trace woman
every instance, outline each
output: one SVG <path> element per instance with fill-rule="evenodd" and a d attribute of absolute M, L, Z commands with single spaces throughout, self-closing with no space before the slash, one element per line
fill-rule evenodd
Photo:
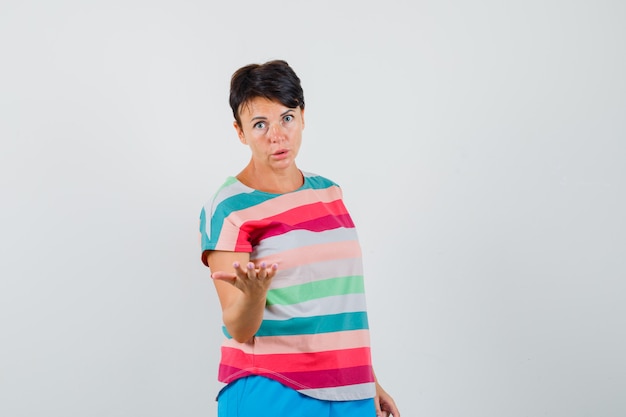
<path fill-rule="evenodd" d="M 343 203 L 341 189 L 334 182 L 317 175 L 300 171 L 296 164 L 304 127 L 304 98 L 299 78 L 286 62 L 278 60 L 241 67 L 231 78 L 230 103 L 235 120 L 233 124 L 240 141 L 251 149 L 251 162 L 235 177 L 230 177 L 201 211 L 200 226 L 203 262 L 210 267 L 222 310 L 225 337 L 218 377 L 225 385 L 218 397 L 218 413 L 219 417 L 250 416 L 284 416 L 311 417 L 330 416 L 355 417 L 400 415 L 394 401 L 378 383 L 372 369 L 360 250 L 354 225 Z"/>

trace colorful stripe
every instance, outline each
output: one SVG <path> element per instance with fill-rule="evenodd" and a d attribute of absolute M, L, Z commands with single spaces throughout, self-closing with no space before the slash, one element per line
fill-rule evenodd
<path fill-rule="evenodd" d="M 370 364 L 349 368 L 351 367 L 337 369 L 295 372 L 275 372 L 269 369 L 255 367 L 246 369 L 240 369 L 226 365 L 220 364 L 218 375 L 221 381 L 227 383 L 239 378 L 251 375 L 256 375 L 265 376 L 279 381 L 297 390 L 336 387 L 361 384 L 370 382 L 374 382 L 372 368 Z"/>
<path fill-rule="evenodd" d="M 368 329 L 367 313 L 363 312 L 354 312 L 321 316 L 305 317 L 295 317 L 288 320 L 264 320 L 255 336 L 286 336 L 306 334 L 326 333 L 344 331 Z M 223 326 L 223 333 L 227 338 L 231 338 L 225 326 Z"/>
<path fill-rule="evenodd" d="M 248 375 L 261 375 L 278 381 L 309 396 L 327 400 L 363 399 L 373 397 L 376 392 L 371 364 L 370 345 L 360 246 L 354 224 L 342 200 L 342 192 L 338 185 L 322 177 L 304 172 L 305 183 L 299 190 L 284 194 L 268 194 L 251 189 L 230 177 L 200 213 L 201 246 L 203 251 L 214 250 L 249 252 L 252 263 L 278 263 L 278 269 L 267 295 L 267 301 L 263 320 L 253 339 L 247 343 L 240 343 L 230 337 L 224 325 L 223 331 L 226 338 L 222 345 L 222 356 L 218 373 L 219 380 L 228 383 Z"/>
<path fill-rule="evenodd" d="M 267 298 L 267 305 L 274 305 L 278 304 L 285 305 L 300 303 L 316 299 L 333 296 L 352 294 L 364 292 L 363 276 L 352 276 L 350 277 L 340 277 L 318 281 L 268 291 Z"/>
<path fill-rule="evenodd" d="M 338 333 L 327 333 L 291 336 L 269 336 L 256 338 L 254 344 L 249 343 L 247 344 L 238 343 L 233 339 L 226 339 L 222 346 L 226 348 L 235 348 L 240 350 L 244 353 L 262 355 L 272 354 L 279 352 L 288 354 L 295 353 L 307 353 L 332 350 L 351 349 L 369 345 L 369 332 L 366 330 L 355 330 Z"/>
<path fill-rule="evenodd" d="M 270 370 L 280 373 L 316 371 L 322 371 L 334 369 L 337 362 L 341 362 L 343 366 L 349 368 L 368 365 L 370 361 L 370 352 L 369 348 L 357 348 L 349 349 L 307 353 L 309 352 L 292 353 L 270 354 L 264 355 L 243 353 L 240 349 L 234 348 L 223 347 L 221 364 L 226 366 L 237 367 L 240 363 L 251 364 L 256 368 Z"/>

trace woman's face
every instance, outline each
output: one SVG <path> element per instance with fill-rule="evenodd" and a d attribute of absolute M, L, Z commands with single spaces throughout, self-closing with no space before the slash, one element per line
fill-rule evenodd
<path fill-rule="evenodd" d="M 285 169 L 293 166 L 301 144 L 304 122 L 304 112 L 299 108 L 289 108 L 279 102 L 270 100 L 260 97 L 256 97 L 242 106 L 239 113 L 241 125 L 234 122 L 240 141 L 250 147 L 254 162 L 275 170 Z"/>

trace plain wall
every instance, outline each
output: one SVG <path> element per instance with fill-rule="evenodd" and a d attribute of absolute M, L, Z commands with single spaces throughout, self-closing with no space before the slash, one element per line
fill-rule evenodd
<path fill-rule="evenodd" d="M 307 120 L 299 168 L 330 177 L 341 185 L 363 243 L 375 369 L 384 387 L 395 397 L 404 417 L 626 416 L 626 302 L 626 3 L 617 1 L 365 1 L 265 2 L 151 1 L 3 1 L 0 5 L 0 415 L 4 417 L 164 416 L 215 416 L 221 315 L 208 270 L 199 262 L 198 217 L 201 207 L 227 176 L 240 172 L 250 154 L 237 140 L 227 102 L 229 77 L 241 65 L 277 58 L 286 59 L 300 75 L 305 91 Z"/>

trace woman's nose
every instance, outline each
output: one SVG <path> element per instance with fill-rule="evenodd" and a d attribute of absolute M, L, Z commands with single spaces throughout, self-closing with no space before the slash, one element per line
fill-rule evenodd
<path fill-rule="evenodd" d="M 274 142 L 282 140 L 284 137 L 284 130 L 283 126 L 279 123 L 274 123 L 270 125 L 269 130 L 269 138 Z"/>

